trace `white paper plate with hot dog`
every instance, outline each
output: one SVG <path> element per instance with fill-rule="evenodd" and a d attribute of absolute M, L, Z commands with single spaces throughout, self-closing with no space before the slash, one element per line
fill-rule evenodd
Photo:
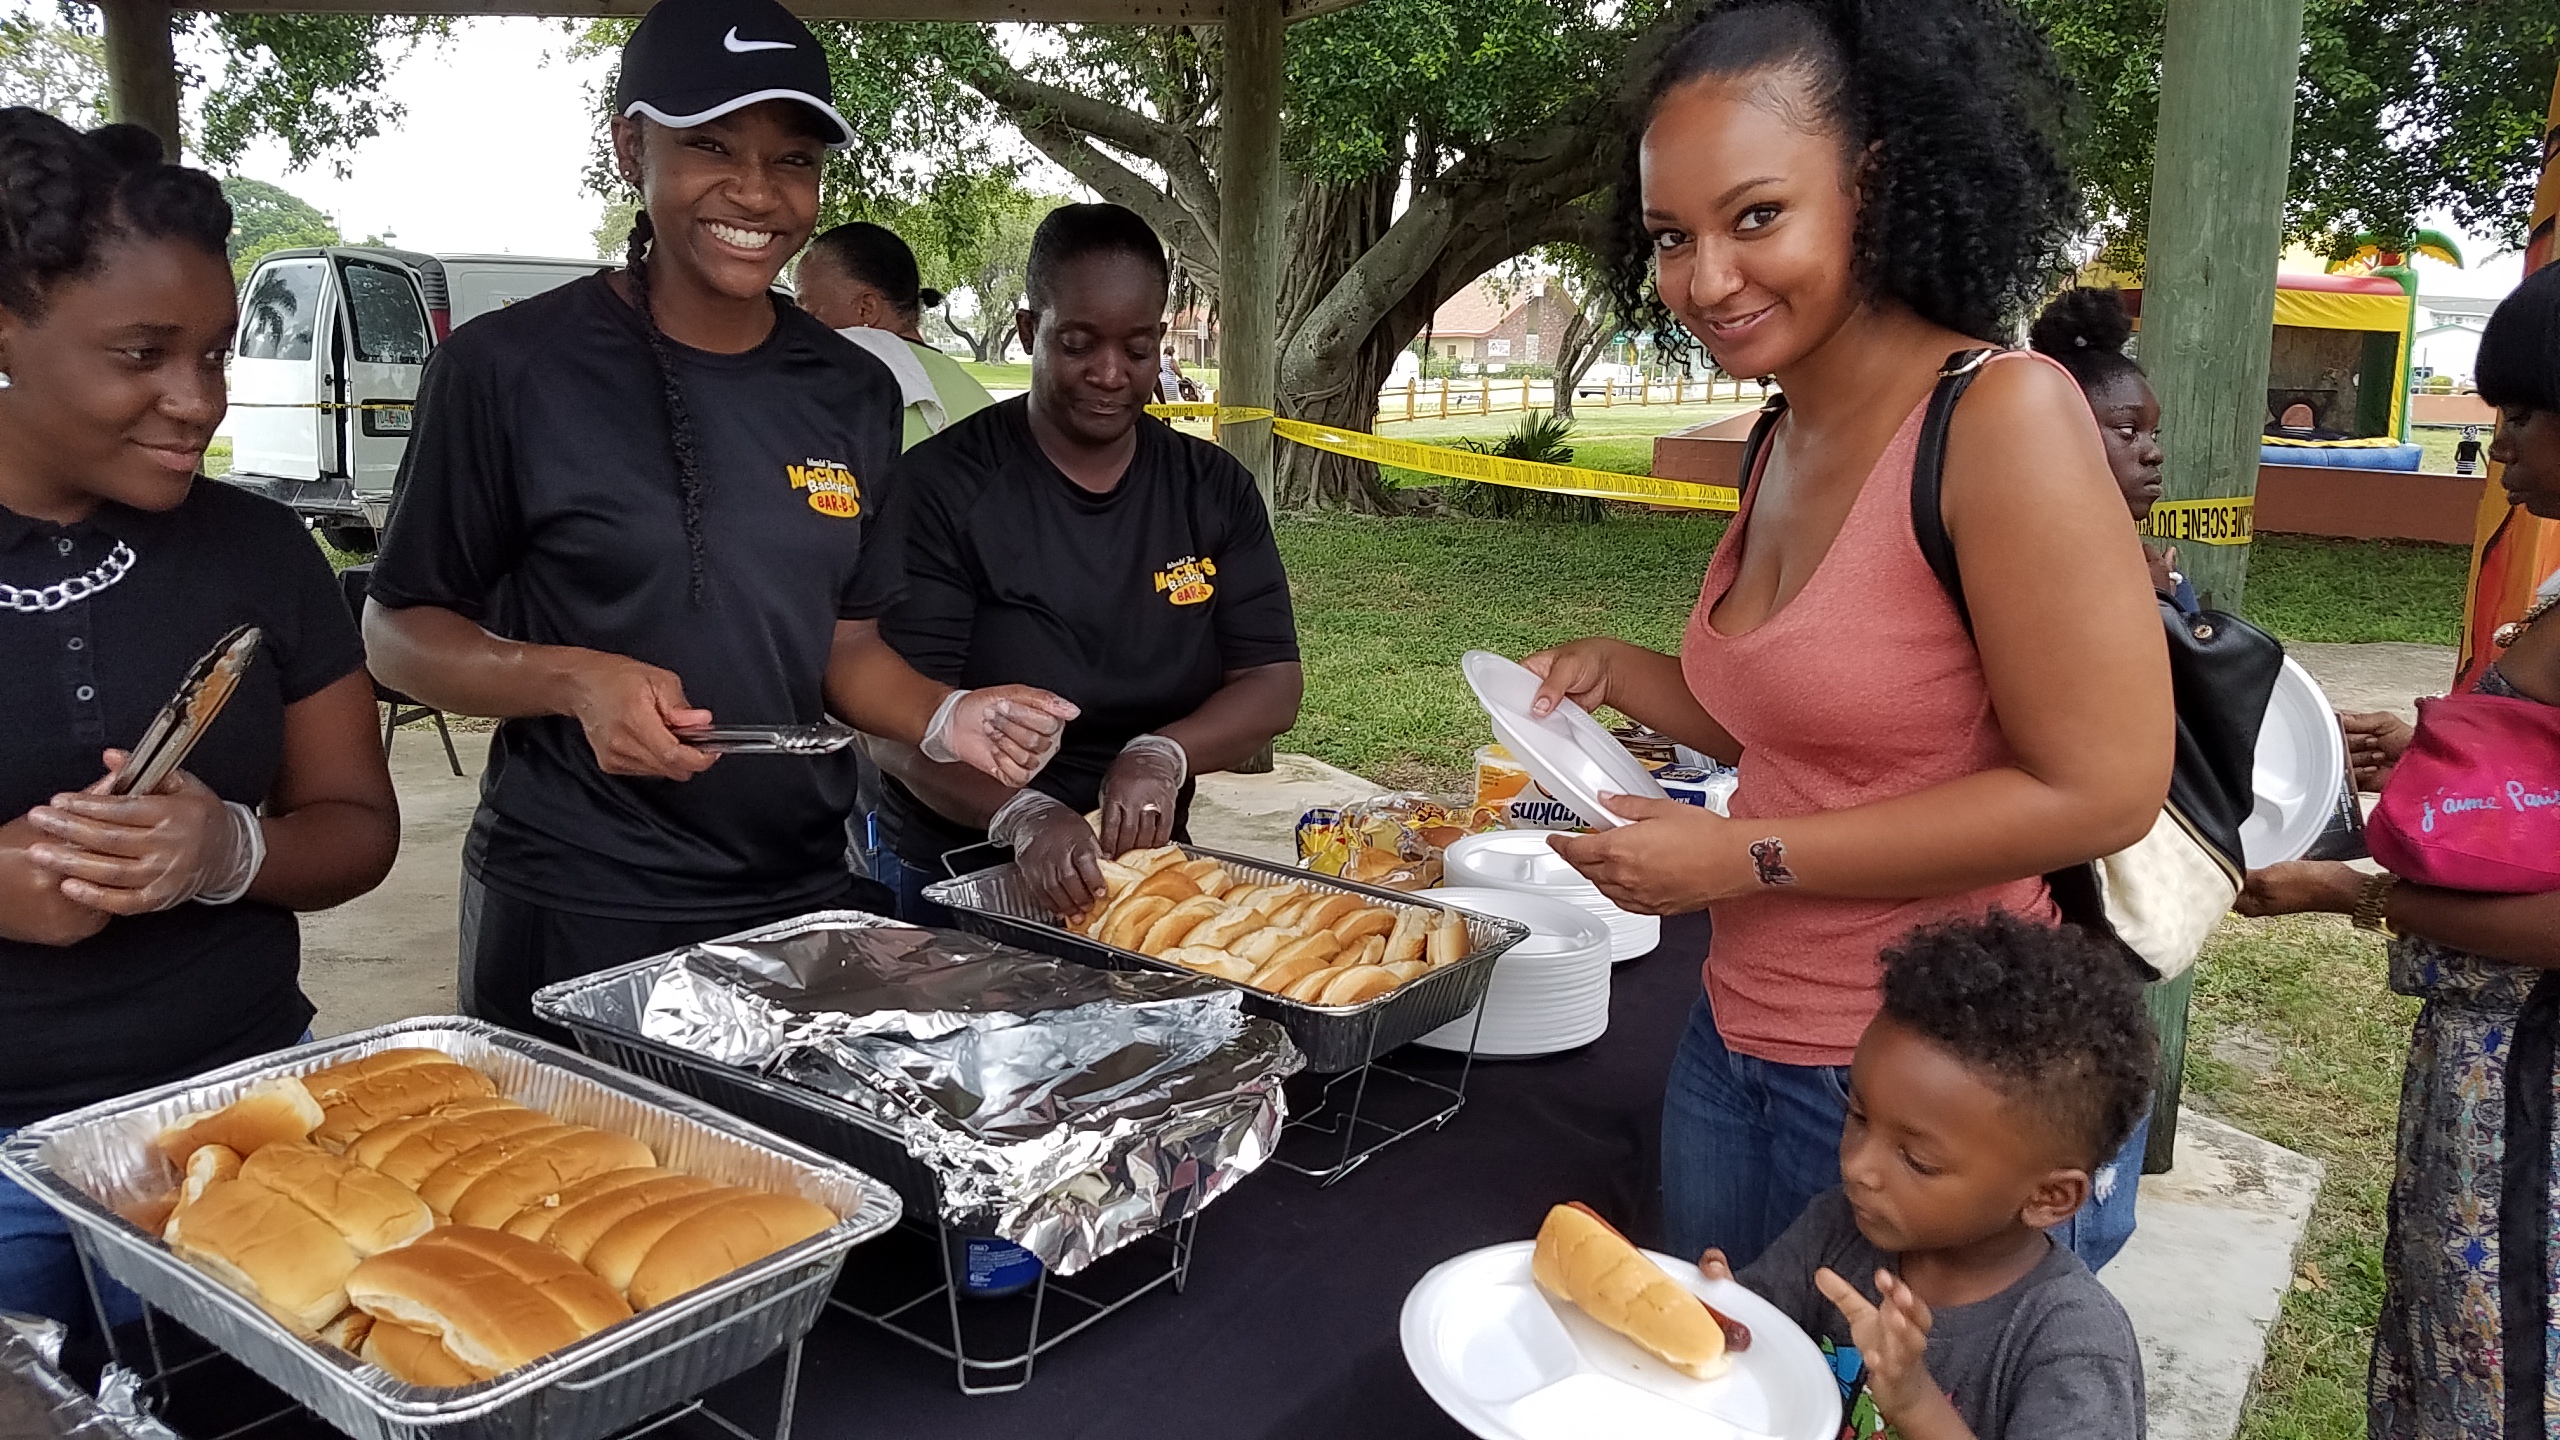
<path fill-rule="evenodd" d="M 1716 1378 L 1696 1379 L 1596 1320 L 1571 1301 L 1547 1294 L 1533 1275 L 1534 1241 L 1517 1241 L 1470 1252 L 1436 1266 L 1410 1292 L 1402 1310 L 1401 1337 L 1408 1364 L 1427 1393 L 1455 1420 L 1486 1440 L 1573 1440 L 1604 1435 L 1617 1440 L 1836 1440 L 1841 1422 L 1838 1382 L 1816 1345 L 1776 1308 L 1736 1282 L 1709 1280 L 1692 1264 L 1650 1251 L 1636 1252 L 1719 1315 L 1725 1335 L 1748 1331 L 1747 1345 L 1728 1345 Z"/>

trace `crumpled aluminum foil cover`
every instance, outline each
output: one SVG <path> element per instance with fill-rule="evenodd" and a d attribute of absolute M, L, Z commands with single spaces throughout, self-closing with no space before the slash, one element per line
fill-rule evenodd
<path fill-rule="evenodd" d="M 1237 991 L 1179 975 L 1111 972 L 1055 960 L 957 932 L 900 925 L 820 924 L 775 938 L 706 943 L 669 955 L 651 982 L 640 1028 L 647 1038 L 836 1097 L 891 1127 L 941 1178 L 943 1219 L 1021 1244 L 1062 1275 L 1199 1209 L 1268 1158 L 1286 1113 L 1281 1083 L 1305 1062 L 1279 1025 L 1243 1014 Z"/>
<path fill-rule="evenodd" d="M 121 1393 L 119 1402 L 103 1404 L 88 1395 L 55 1368 L 62 1336 L 59 1324 L 13 1314 L 0 1314 L 0 1440 L 178 1440 L 168 1427 L 140 1407 L 130 1390 Z M 119 1373 L 112 1365 L 104 1381 L 111 1385 Z"/>

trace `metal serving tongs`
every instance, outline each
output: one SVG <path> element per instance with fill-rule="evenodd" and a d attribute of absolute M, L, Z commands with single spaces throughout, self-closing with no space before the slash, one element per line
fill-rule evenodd
<path fill-rule="evenodd" d="M 126 764 L 109 780 L 104 793 L 115 795 L 153 792 L 181 764 L 236 690 L 237 684 L 259 648 L 263 632 L 245 624 L 230 631 L 194 664 L 176 691 L 131 750 Z"/>
<path fill-rule="evenodd" d="M 676 729 L 676 738 L 690 746 L 710 753 L 820 755 L 835 753 L 853 743 L 858 732 L 850 727 L 833 723 L 793 725 L 717 725 Z"/>

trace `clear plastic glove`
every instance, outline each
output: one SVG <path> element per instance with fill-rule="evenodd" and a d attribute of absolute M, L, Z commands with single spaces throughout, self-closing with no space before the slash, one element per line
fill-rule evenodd
<path fill-rule="evenodd" d="M 254 812 L 244 805 L 225 802 L 193 775 L 181 770 L 150 795 L 62 794 L 29 812 L 27 821 L 46 838 L 27 850 L 30 861 L 63 877 L 62 892 L 76 902 L 116 915 L 146 914 L 198 899 L 217 904 L 235 901 L 247 891 L 265 857 L 264 835 Z M 110 751 L 110 767 L 122 764 L 122 754 Z"/>
<path fill-rule="evenodd" d="M 1072 702 L 1035 687 L 1014 685 L 950 691 L 941 701 L 918 748 L 925 757 L 940 763 L 965 763 L 1015 788 L 1027 785 L 1063 745 L 1065 724 L 1081 712 Z"/>
<path fill-rule="evenodd" d="M 1107 770 L 1101 789 L 1101 846 L 1113 857 L 1166 844 L 1171 835 L 1179 793 L 1188 776 L 1188 756 L 1178 742 L 1162 735 L 1142 734 L 1129 741 Z"/>
<path fill-rule="evenodd" d="M 989 841 L 1012 849 L 1018 871 L 1056 915 L 1066 918 L 1081 916 L 1106 892 L 1099 864 L 1101 856 L 1094 830 L 1071 808 L 1040 792 L 1024 790 L 999 810 L 989 823 Z"/>

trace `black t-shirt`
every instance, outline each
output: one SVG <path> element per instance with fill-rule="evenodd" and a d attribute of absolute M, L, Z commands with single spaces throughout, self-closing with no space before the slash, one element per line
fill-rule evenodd
<path fill-rule="evenodd" d="M 1032 784 L 1082 813 L 1097 804 L 1103 774 L 1128 739 L 1186 717 L 1218 690 L 1232 671 L 1300 658 L 1287 582 L 1266 509 L 1249 473 L 1224 450 L 1146 417 L 1139 420 L 1135 453 L 1119 485 L 1097 496 L 1069 480 L 1041 451 L 1029 428 L 1027 399 L 1020 396 L 973 414 L 905 453 L 884 515 L 882 546 L 897 545 L 904 567 L 904 596 L 883 620 L 883 634 L 922 674 L 957 685 L 1030 684 L 1056 692 L 1081 706 L 1061 752 Z M 984 833 L 951 823 L 889 779 L 881 810 L 885 838 L 903 860 L 931 867 L 945 851 L 982 841 Z"/>
<path fill-rule="evenodd" d="M 697 604 L 661 376 L 640 318 L 599 275 L 574 282 L 462 326 L 430 361 L 370 597 L 388 607 L 442 606 L 513 640 L 600 650 L 660 666 L 681 678 L 688 700 L 724 723 L 811 723 L 825 718 L 822 682 L 837 620 L 876 617 L 895 571 L 859 565 L 864 532 L 901 434 L 898 390 L 881 364 L 783 300 L 770 338 L 750 352 L 721 356 L 666 341 L 690 415 L 702 489 L 703 595 Z M 844 819 L 855 796 L 854 757 L 729 756 L 687 782 L 604 775 L 576 719 L 554 716 L 503 722 L 493 743 L 464 863 L 481 884 L 518 899 L 575 913 L 717 920 L 763 914 L 843 888 Z"/>
<path fill-rule="evenodd" d="M 123 541 L 136 559 L 113 587 L 50 613 L 0 612 L 0 820 L 14 820 L 58 793 L 83 789 L 102 775 L 101 749 L 133 746 L 198 658 L 235 625 L 256 624 L 263 645 L 224 709 L 190 754 L 184 767 L 227 800 L 256 806 L 266 798 L 281 765 L 284 709 L 363 667 L 353 619 L 319 550 L 288 509 L 221 483 L 200 478 L 177 509 L 153 515 L 110 504 L 68 528 L 0 510 L 0 582 L 35 589 L 92 570 Z M 290 911 L 246 899 L 223 907 L 188 903 L 148 915 L 115 918 L 90 939 L 65 948 L 0 940 L 0 1129 L 294 1043 L 314 1013 L 298 988 L 298 929 Z"/>

